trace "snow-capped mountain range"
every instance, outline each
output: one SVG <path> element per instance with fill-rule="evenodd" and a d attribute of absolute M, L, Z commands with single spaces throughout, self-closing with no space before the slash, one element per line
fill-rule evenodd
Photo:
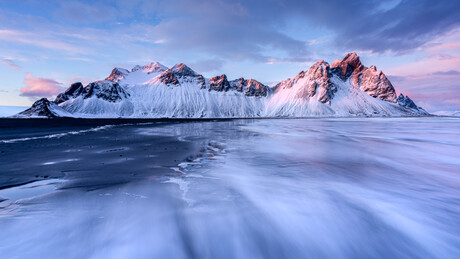
<path fill-rule="evenodd" d="M 44 98 L 34 103 L 32 107 L 14 116 L 17 117 L 42 117 L 125 118 L 216 118 L 277 117 L 340 116 L 414 116 L 428 114 L 408 97 L 401 94 L 397 97 L 396 91 L 383 72 L 374 66 L 366 67 L 362 64 L 357 54 L 353 52 L 346 55 L 343 60 L 335 60 L 331 65 L 321 59 L 306 71 L 302 71 L 295 77 L 284 80 L 273 87 L 269 87 L 254 79 L 240 79 L 229 80 L 225 74 L 207 79 L 182 63 L 177 64 L 170 68 L 155 62 L 142 66 L 138 65 L 131 69 L 114 68 L 109 76 L 104 80 L 93 82 L 85 86 L 78 82 L 73 84 L 64 92 L 60 94 L 52 102 Z"/>

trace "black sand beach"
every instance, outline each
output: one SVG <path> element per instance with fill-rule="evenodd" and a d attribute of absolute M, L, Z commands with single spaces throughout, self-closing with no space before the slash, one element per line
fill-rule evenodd
<path fill-rule="evenodd" d="M 59 119 L 55 120 L 43 119 L 0 119 L 0 189 L 11 187 L 50 178 L 73 179 L 63 188 L 76 188 L 93 189 L 137 180 L 157 174 L 172 172 L 170 168 L 198 152 L 198 144 L 192 141 L 178 141 L 176 137 L 165 135 L 143 135 L 133 134 L 133 131 L 138 129 L 147 123 L 149 128 L 177 122 L 164 120 L 109 120 Z"/>

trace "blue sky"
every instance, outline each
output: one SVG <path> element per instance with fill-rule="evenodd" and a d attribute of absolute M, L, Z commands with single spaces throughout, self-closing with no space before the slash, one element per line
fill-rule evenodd
<path fill-rule="evenodd" d="M 428 111 L 449 110 L 460 110 L 460 1 L 395 0 L 389 1 L 343 1 L 339 0 L 325 1 L 224 1 L 198 1 L 188 0 L 152 1 L 137 0 L 125 1 L 39 1 L 33 0 L 11 1 L 0 0 L 0 105 L 30 105 L 35 99 L 43 96 L 51 97 L 75 81 L 86 83 L 105 78 L 115 66 L 128 68 L 156 60 L 169 67 L 181 61 L 208 77 L 225 73 L 231 78 L 243 76 L 270 83 L 293 77 L 302 70 L 307 70 L 316 60 L 323 59 L 331 63 L 334 59 L 342 58 L 346 52 L 356 51 L 366 66 L 375 65 L 387 74 L 398 92 L 407 94 Z"/>

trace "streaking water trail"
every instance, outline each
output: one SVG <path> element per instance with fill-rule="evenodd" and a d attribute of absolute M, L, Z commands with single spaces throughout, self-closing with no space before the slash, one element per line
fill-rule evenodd
<path fill-rule="evenodd" d="M 45 135 L 41 136 L 29 137 L 22 138 L 8 139 L 0 139 L 0 143 L 2 143 L 7 144 L 20 142 L 34 140 L 46 139 L 57 138 L 61 138 L 65 136 L 83 134 L 83 133 L 94 132 L 103 130 L 108 129 L 115 126 L 116 125 L 104 125 L 106 126 L 101 126 L 88 129 L 85 130 L 71 131 L 61 133 Z"/>
<path fill-rule="evenodd" d="M 15 202 L 0 202 L 0 212 L 0 252 L 7 257 L 127 258 L 434 258 L 458 258 L 460 254 L 460 159 L 460 119 L 446 118 L 389 118 L 385 119 L 323 119 L 301 120 L 241 120 L 225 122 L 200 122 L 164 125 L 157 127 L 150 125 L 127 126 L 107 129 L 103 135 L 121 133 L 128 137 L 178 138 L 178 143 L 196 143 L 199 148 L 192 156 L 165 169 L 164 174 L 157 174 L 120 185 L 111 185 L 89 191 L 76 187 L 70 188 L 47 189 L 37 197 L 21 196 L 14 189 Z M 95 139 L 98 135 L 85 134 L 72 136 L 83 142 L 85 138 Z M 120 160 L 118 164 L 128 163 L 134 165 L 138 157 L 130 156 L 131 160 Z M 92 155 L 105 154 L 104 147 L 100 146 Z M 64 178 L 57 187 L 74 180 Z M 125 168 L 128 174 L 136 173 L 136 169 Z M 78 160 L 66 163 L 82 163 Z"/>

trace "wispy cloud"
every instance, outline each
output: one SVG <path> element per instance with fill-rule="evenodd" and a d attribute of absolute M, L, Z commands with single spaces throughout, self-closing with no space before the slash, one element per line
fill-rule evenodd
<path fill-rule="evenodd" d="M 445 75 L 449 76 L 450 75 L 460 75 L 460 72 L 456 70 L 451 70 L 447 71 L 438 71 L 431 74 L 436 75 Z"/>
<path fill-rule="evenodd" d="M 397 90 L 398 91 L 410 96 L 416 103 L 429 111 L 457 109 L 460 104 L 460 72 L 455 70 L 451 70 L 447 71 L 437 71 L 432 73 L 402 76 L 388 76 Z"/>
<path fill-rule="evenodd" d="M 24 79 L 24 83 L 26 86 L 20 89 L 20 95 L 23 96 L 36 98 L 45 97 L 50 97 L 56 95 L 64 90 L 60 83 L 52 79 L 37 77 L 27 74 Z"/>
<path fill-rule="evenodd" d="M 9 59 L 2 59 L 4 60 L 0 61 L 0 64 L 2 64 L 9 67 L 14 70 L 17 71 L 23 70 L 22 69 L 22 67 L 15 63 L 13 60 Z"/>
<path fill-rule="evenodd" d="M 56 12 L 55 15 L 61 19 L 81 24 L 90 24 L 96 22 L 103 22 L 110 21 L 115 19 L 117 15 L 117 10 L 111 5 L 105 5 L 96 1 L 91 1 L 91 3 L 86 3 L 78 1 L 64 1 L 66 2 L 61 2 L 59 7 Z"/>
<path fill-rule="evenodd" d="M 89 51 L 81 47 L 70 44 L 56 38 L 53 39 L 43 35 L 44 34 L 17 30 L 10 30 L 4 29 L 0 31 L 0 40 L 16 43 L 34 46 L 47 49 L 64 51 L 76 54 L 84 54 Z"/>
<path fill-rule="evenodd" d="M 202 73 L 219 70 L 223 66 L 224 62 L 223 60 L 217 59 L 207 59 L 205 60 L 200 60 L 189 64 L 194 70 L 199 71 Z"/>

